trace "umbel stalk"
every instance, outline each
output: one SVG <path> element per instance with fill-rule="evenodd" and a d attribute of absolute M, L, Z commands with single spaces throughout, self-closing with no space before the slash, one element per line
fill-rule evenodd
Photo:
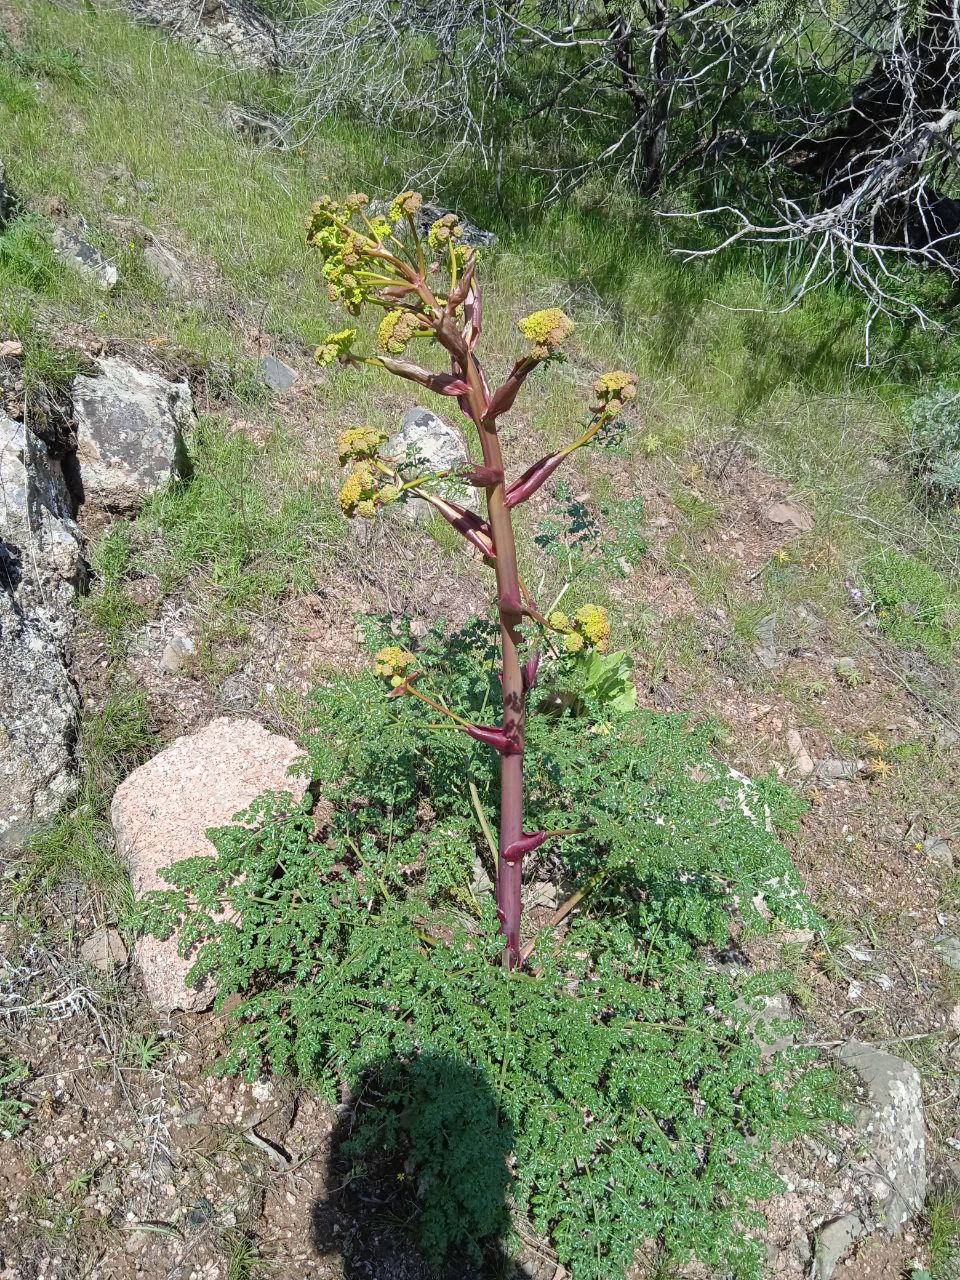
<path fill-rule="evenodd" d="M 637 392 L 634 375 L 621 371 L 604 374 L 593 385 L 598 400 L 587 427 L 570 445 L 539 460 L 508 485 L 498 430 L 498 419 L 511 409 L 527 376 L 542 364 L 562 358 L 560 348 L 574 327 L 564 312 L 552 307 L 523 318 L 517 326 L 532 349 L 515 363 L 506 379 L 493 391 L 475 352 L 481 336 L 483 307 L 475 253 L 459 244 L 460 226 L 453 214 L 431 225 L 425 246 L 417 224 L 421 196 L 406 191 L 393 202 L 389 217 L 367 215 L 368 198 L 354 193 L 340 207 L 326 197 L 315 204 L 308 225 L 308 243 L 322 252 L 328 293 L 356 315 L 364 304 L 381 308 L 385 313 L 378 329 L 378 353 L 366 356 L 355 355 L 356 328 L 330 335 L 317 350 L 318 364 L 375 365 L 455 401 L 477 431 L 483 464 L 454 473 L 461 482 L 485 490 L 487 520 L 436 492 L 438 482 L 451 476 L 450 472 L 408 477 L 405 461 L 382 454 L 383 433 L 367 427 L 349 429 L 340 438 L 340 462 L 353 461 L 353 469 L 340 492 L 340 503 L 346 515 L 373 518 L 383 507 L 414 494 L 423 497 L 494 569 L 501 644 L 502 722 L 498 727 L 469 724 L 416 687 L 415 656 L 393 645 L 377 654 L 377 669 L 392 685 L 392 696 L 412 695 L 445 715 L 461 730 L 497 751 L 500 762 L 500 814 L 496 892 L 498 916 L 505 937 L 504 962 L 509 969 L 521 965 L 522 860 L 557 832 L 524 833 L 524 757 L 527 698 L 536 680 L 542 644 L 552 645 L 551 632 L 572 652 L 587 646 L 603 648 L 610 630 L 602 609 L 585 605 L 572 620 L 559 613 L 544 619 L 520 578 L 512 510 L 530 498 L 573 451 L 588 444 Z M 450 373 L 435 372 L 405 357 L 406 347 L 424 339 L 447 355 Z M 526 625 L 536 629 L 532 658 L 520 661 Z"/>

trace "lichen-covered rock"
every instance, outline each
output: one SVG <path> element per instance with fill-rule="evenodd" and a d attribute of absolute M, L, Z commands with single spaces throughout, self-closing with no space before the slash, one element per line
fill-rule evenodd
<path fill-rule="evenodd" d="M 72 516 L 69 495 L 60 466 L 43 443 L 28 428 L 0 413 L 0 848 L 16 849 L 40 823 L 51 819 L 76 788 L 73 753 L 78 701 L 65 661 L 64 646 L 72 629 L 73 599 L 83 574 L 80 535 Z"/>
<path fill-rule="evenodd" d="M 411 462 L 410 475 L 449 470 L 465 466 L 471 459 L 461 432 L 445 422 L 429 410 L 418 406 L 406 413 L 397 432 L 392 435 L 383 447 L 384 455 Z M 477 490 L 451 480 L 439 483 L 436 490 L 439 494 L 475 511 L 479 509 L 480 501 Z M 410 522 L 425 522 L 435 514 L 433 506 L 421 499 L 412 497 L 397 509 Z"/>
<path fill-rule="evenodd" d="M 284 45 L 278 29 L 251 0 L 127 0 L 133 15 L 140 20 L 163 28 L 177 37 L 191 42 L 200 53 L 227 60 L 240 67 L 271 70 L 279 69 L 284 61 Z"/>
<path fill-rule="evenodd" d="M 206 832 L 227 825 L 265 791 L 288 792 L 299 800 L 306 790 L 306 778 L 289 775 L 290 766 L 302 753 L 295 743 L 249 719 L 221 717 L 194 734 L 178 739 L 146 764 L 134 771 L 119 787 L 112 802 L 111 815 L 120 855 L 128 869 L 136 895 L 170 886 L 159 873 L 177 860 L 209 855 L 214 851 Z M 177 1009 L 194 1012 L 208 1008 L 215 994 L 211 981 L 192 989 L 185 984 L 192 958 L 179 956 L 176 935 L 164 941 L 149 936 L 139 941 L 134 952 L 150 1002 L 157 1012 L 168 1013 Z"/>
<path fill-rule="evenodd" d="M 850 1041 L 837 1052 L 839 1059 L 858 1074 L 865 1088 L 865 1099 L 856 1109 L 856 1123 L 861 1153 L 858 1166 L 879 1225 L 890 1235 L 898 1235 L 905 1224 L 923 1209 L 926 1193 L 925 1127 L 920 1073 L 916 1068 L 902 1059 L 861 1042 Z"/>
<path fill-rule="evenodd" d="M 173 382 L 133 366 L 115 357 L 98 359 L 99 376 L 77 376 L 72 389 L 77 438 L 76 456 L 83 500 L 113 511 L 129 511 L 165 482 L 179 474 L 184 464 L 184 433 L 193 417 L 192 397 L 186 382 Z"/>
<path fill-rule="evenodd" d="M 69 263 L 82 274 L 90 278 L 104 291 L 111 291 L 118 282 L 119 276 L 116 266 L 70 227 L 64 224 L 57 227 L 53 234 L 53 248 L 58 257 Z"/>

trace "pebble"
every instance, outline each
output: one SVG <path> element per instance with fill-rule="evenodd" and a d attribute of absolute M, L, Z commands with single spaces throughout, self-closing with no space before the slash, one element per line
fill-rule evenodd
<path fill-rule="evenodd" d="M 786 744 L 798 774 L 802 777 L 808 777 L 813 774 L 815 766 L 812 758 L 804 745 L 802 737 L 797 730 L 791 729 L 786 736 Z"/>

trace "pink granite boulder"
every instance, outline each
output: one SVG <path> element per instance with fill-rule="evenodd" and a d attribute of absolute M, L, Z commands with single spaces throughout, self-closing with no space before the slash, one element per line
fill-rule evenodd
<path fill-rule="evenodd" d="M 210 855 L 213 848 L 205 832 L 228 825 L 264 791 L 289 792 L 299 801 L 306 789 L 306 778 L 288 773 L 291 765 L 304 753 L 293 741 L 273 733 L 251 719 L 221 717 L 195 733 L 176 740 L 153 759 L 133 772 L 117 789 L 112 803 L 111 816 L 119 853 L 127 868 L 136 894 L 171 886 L 160 875 L 161 870 L 182 859 Z M 176 934 L 164 941 L 148 936 L 137 943 L 134 954 L 151 1004 L 160 1014 L 180 1010 L 195 1012 L 209 1008 L 215 993 L 210 980 L 193 989 L 184 981 L 193 959 L 178 955 Z"/>

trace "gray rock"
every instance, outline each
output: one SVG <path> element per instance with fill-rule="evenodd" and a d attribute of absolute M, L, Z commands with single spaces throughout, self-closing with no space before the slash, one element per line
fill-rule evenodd
<path fill-rule="evenodd" d="M 926 837 L 923 841 L 923 851 L 929 861 L 947 870 L 953 869 L 954 861 L 951 848 L 947 841 L 940 837 Z"/>
<path fill-rule="evenodd" d="M 277 70 L 283 65 L 285 54 L 284 44 L 277 28 L 250 0 L 206 0 L 200 4 L 195 0 L 126 0 L 133 15 L 140 20 L 163 28 L 175 36 L 190 42 L 203 54 L 227 60 L 237 66 L 256 69 Z"/>
<path fill-rule="evenodd" d="M 261 375 L 267 386 L 272 390 L 279 393 L 288 391 L 295 385 L 299 377 L 295 370 L 271 355 L 263 358 L 260 363 Z"/>
<path fill-rule="evenodd" d="M 838 659 L 835 665 L 835 672 L 840 678 L 845 679 L 855 678 L 858 669 L 855 659 L 849 656 L 845 656 Z"/>
<path fill-rule="evenodd" d="M 960 939 L 944 934 L 933 941 L 933 949 L 941 963 L 947 967 L 956 971 L 960 971 Z"/>
<path fill-rule="evenodd" d="M 927 1185 L 924 1114 L 920 1074 L 914 1066 L 897 1057 L 861 1042 L 850 1041 L 838 1051 L 838 1058 L 857 1073 L 866 1088 L 866 1099 L 854 1109 L 861 1153 L 858 1165 L 859 1173 L 872 1203 L 874 1216 L 889 1235 L 899 1235 L 904 1225 L 923 1209 Z"/>
<path fill-rule="evenodd" d="M 406 413 L 398 431 L 392 435 L 383 447 L 384 455 L 410 461 L 407 469 L 410 476 L 459 468 L 469 463 L 470 456 L 462 434 L 425 408 L 415 407 Z M 476 511 L 480 504 L 479 492 L 474 488 L 450 480 L 437 483 L 436 491 L 444 497 Z M 429 503 L 418 498 L 411 498 L 398 509 L 409 522 L 427 522 L 436 512 Z"/>
<path fill-rule="evenodd" d="M 498 236 L 492 232 L 481 228 L 454 210 L 436 204 L 425 202 L 416 217 L 417 227 L 419 235 L 425 241 L 432 225 L 439 219 L 452 213 L 459 219 L 463 234 L 460 243 L 477 248 L 494 248 L 498 243 Z M 373 201 L 370 206 L 370 214 L 386 215 L 390 207 L 390 203 L 386 201 Z M 398 234 L 402 236 L 402 227 Z"/>
<path fill-rule="evenodd" d="M 2 160 L 0 162 L 0 228 L 11 217 L 16 206 L 16 200 L 7 182 L 5 170 Z"/>
<path fill-rule="evenodd" d="M 765 515 L 770 521 L 779 525 L 787 525 L 801 532 L 809 532 L 813 526 L 813 519 L 809 512 L 799 504 L 790 500 L 785 500 L 774 504 L 765 510 Z"/>
<path fill-rule="evenodd" d="M 818 1232 L 816 1240 L 814 1274 L 815 1280 L 830 1280 L 839 1263 L 858 1240 L 864 1238 L 868 1233 L 868 1229 L 861 1218 L 856 1214 L 850 1213 L 828 1223 Z"/>
<path fill-rule="evenodd" d="M 754 654 L 766 669 L 771 670 L 778 665 L 780 658 L 776 645 L 777 618 L 773 613 L 762 618 L 757 627 L 757 639 L 758 643 L 754 650 Z"/>
<path fill-rule="evenodd" d="M 71 513 L 70 498 L 59 462 L 29 429 L 0 413 L 0 849 L 15 849 L 39 825 L 51 818 L 76 789 L 73 754 L 78 702 L 64 656 L 64 646 L 73 628 L 73 599 L 84 574 L 80 535 Z"/>
<path fill-rule="evenodd" d="M 77 432 L 77 460 L 83 500 L 110 510 L 127 511 L 135 508 L 143 498 L 180 473 L 184 465 L 184 433 L 193 417 L 192 397 L 186 382 L 171 382 L 161 376 L 144 371 L 113 357 L 96 360 L 101 372 L 98 377 L 78 376 L 74 381 L 73 398 Z"/>
<path fill-rule="evenodd" d="M 152 236 L 143 244 L 143 258 L 148 270 L 164 287 L 169 294 L 179 296 L 191 288 L 191 279 L 189 271 L 180 259 Z"/>
<path fill-rule="evenodd" d="M 116 286 L 119 278 L 117 268 L 94 247 L 70 227 L 64 224 L 55 228 L 53 235 L 53 247 L 57 256 L 91 279 L 104 291 L 110 291 Z"/>
<path fill-rule="evenodd" d="M 829 759 L 821 762 L 815 767 L 814 776 L 819 779 L 826 781 L 851 781 L 857 779 L 860 773 L 859 761 L 854 760 Z"/>

